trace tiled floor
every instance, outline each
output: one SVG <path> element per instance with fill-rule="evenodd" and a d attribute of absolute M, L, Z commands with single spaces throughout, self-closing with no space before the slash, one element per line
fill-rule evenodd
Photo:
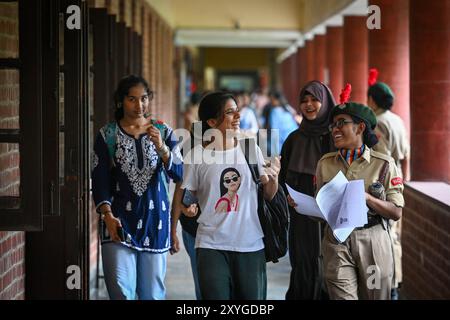
<path fill-rule="evenodd" d="M 177 254 L 168 256 L 166 280 L 167 296 L 167 300 L 194 300 L 195 296 L 194 287 L 189 258 L 183 246 Z M 284 296 L 288 286 L 290 269 L 289 259 L 286 255 L 279 263 L 267 263 L 268 289 L 268 300 L 284 300 Z M 100 278 L 99 290 L 91 289 L 91 299 L 108 299 L 104 281 Z M 179 227 L 178 234 L 179 239 L 182 239 L 181 232 L 181 227 Z"/>

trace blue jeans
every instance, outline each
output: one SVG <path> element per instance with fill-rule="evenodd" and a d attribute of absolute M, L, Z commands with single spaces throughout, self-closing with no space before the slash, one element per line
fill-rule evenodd
<path fill-rule="evenodd" d="M 187 252 L 190 258 L 191 267 L 194 281 L 195 290 L 196 298 L 197 300 L 201 300 L 201 296 L 198 278 L 197 263 L 195 247 L 195 237 L 194 237 L 187 232 L 183 230 L 182 231 L 182 236 L 184 245 Z"/>
<path fill-rule="evenodd" d="M 133 300 L 137 298 L 141 300 L 160 300 L 165 299 L 165 289 L 164 280 L 166 272 L 167 252 L 163 253 L 152 253 L 144 251 L 139 251 L 127 247 L 121 244 L 111 242 L 102 245 L 102 260 L 106 286 L 111 300 Z"/>

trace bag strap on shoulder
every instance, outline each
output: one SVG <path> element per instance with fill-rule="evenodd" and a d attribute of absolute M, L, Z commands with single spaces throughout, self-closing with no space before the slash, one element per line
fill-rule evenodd
<path fill-rule="evenodd" d="M 258 168 L 257 164 L 251 164 L 249 160 L 250 156 L 250 152 L 252 149 L 256 155 L 256 143 L 254 139 L 245 138 L 247 139 L 243 139 L 239 140 L 240 147 L 243 152 L 248 166 L 252 175 L 254 181 L 258 186 L 260 183 Z"/>
<path fill-rule="evenodd" d="M 111 122 L 104 126 L 101 130 L 103 131 L 105 142 L 107 146 L 109 155 L 111 160 L 114 159 L 114 155 L 116 150 L 116 139 L 118 127 L 116 122 Z"/>

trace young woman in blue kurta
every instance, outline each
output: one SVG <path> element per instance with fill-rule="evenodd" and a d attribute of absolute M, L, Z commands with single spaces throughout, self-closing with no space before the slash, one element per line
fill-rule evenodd
<path fill-rule="evenodd" d="M 170 205 L 168 195 L 169 178 L 176 182 L 182 179 L 182 157 L 176 146 L 177 141 L 171 128 L 159 121 L 149 120 L 145 117 L 149 103 L 153 95 L 144 79 L 134 76 L 129 76 L 121 80 L 115 95 L 116 107 L 116 121 L 104 126 L 97 136 L 94 147 L 92 173 L 93 194 L 97 211 L 102 214 L 101 233 L 105 278 L 111 299 L 133 299 L 137 296 L 141 299 L 163 299 L 165 295 L 164 281 L 166 260 L 166 254 L 171 245 L 170 232 Z M 120 237 L 120 226 L 123 231 L 123 238 Z"/>

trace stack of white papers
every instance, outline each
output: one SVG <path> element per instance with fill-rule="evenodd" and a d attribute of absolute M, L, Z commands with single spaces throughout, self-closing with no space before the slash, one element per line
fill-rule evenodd
<path fill-rule="evenodd" d="M 361 227 L 367 223 L 367 213 L 369 209 L 366 205 L 364 184 L 364 180 L 353 180 L 349 182 L 340 170 L 335 177 L 321 188 L 315 198 L 296 191 L 286 184 L 289 194 L 296 204 L 295 210 L 300 214 L 321 218 L 327 222 L 332 230 L 335 237 L 339 242 L 343 243 L 355 228 Z"/>

